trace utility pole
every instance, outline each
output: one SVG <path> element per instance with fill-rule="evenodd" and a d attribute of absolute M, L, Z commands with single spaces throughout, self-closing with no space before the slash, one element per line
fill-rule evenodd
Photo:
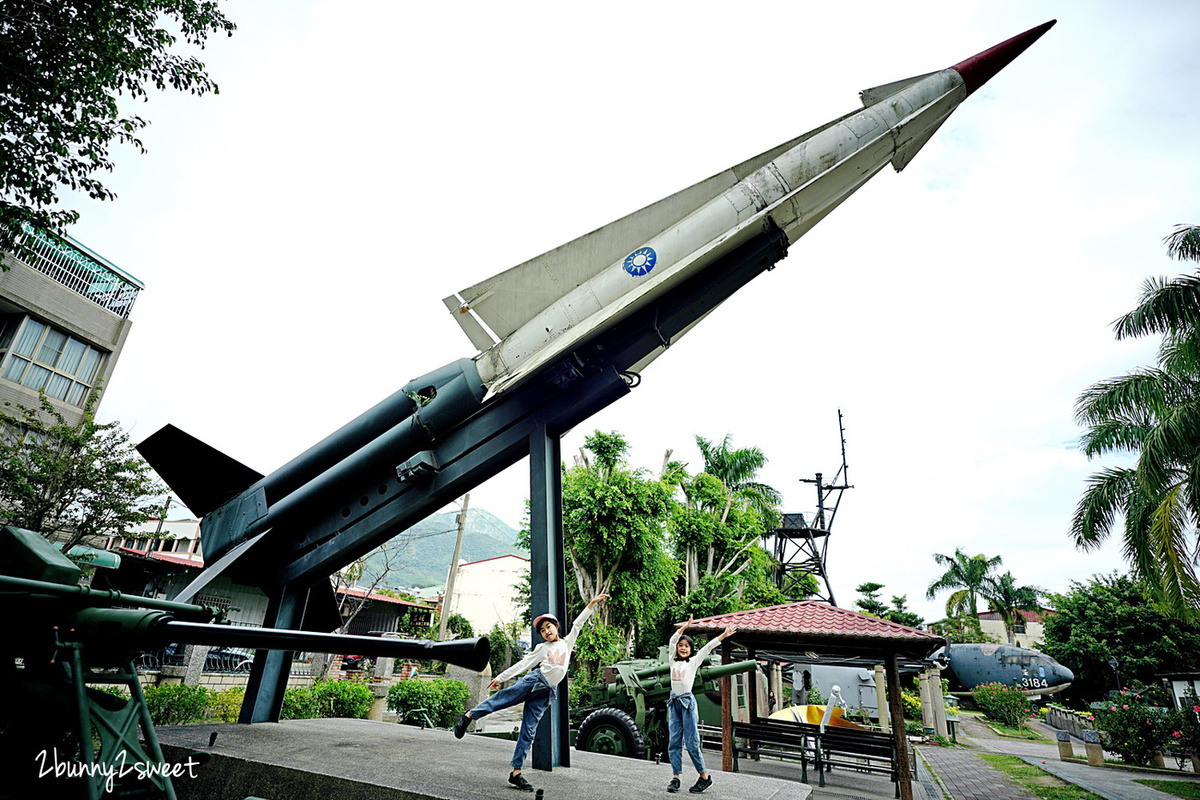
<path fill-rule="evenodd" d="M 438 641 L 446 640 L 447 622 L 450 612 L 452 597 L 467 517 L 469 502 L 469 493 L 463 496 L 462 509 L 457 518 L 457 538 L 448 574 L 439 622 Z"/>

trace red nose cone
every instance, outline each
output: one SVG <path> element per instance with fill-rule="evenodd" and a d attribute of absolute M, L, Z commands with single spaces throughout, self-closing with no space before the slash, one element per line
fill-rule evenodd
<path fill-rule="evenodd" d="M 1023 52 L 1055 24 L 1057 20 L 1052 20 L 1009 39 L 961 62 L 952 67 L 963 78 L 968 96 L 995 75 Z"/>

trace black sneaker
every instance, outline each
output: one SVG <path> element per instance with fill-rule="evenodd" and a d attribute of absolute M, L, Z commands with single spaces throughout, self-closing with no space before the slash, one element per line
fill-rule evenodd
<path fill-rule="evenodd" d="M 516 774 L 510 773 L 508 782 L 514 787 L 524 791 L 533 791 L 534 787 L 520 774 Z"/>
<path fill-rule="evenodd" d="M 690 793 L 700 793 L 704 791 L 712 785 L 712 781 L 711 778 L 704 778 L 702 775 L 693 786 L 689 790 Z"/>
<path fill-rule="evenodd" d="M 677 793 L 680 789 L 681 784 L 679 778 L 673 778 L 670 782 L 667 787 L 667 791 L 670 793 Z"/>
<path fill-rule="evenodd" d="M 454 731 L 455 738 L 462 739 L 472 719 L 464 713 L 455 724 Z"/>

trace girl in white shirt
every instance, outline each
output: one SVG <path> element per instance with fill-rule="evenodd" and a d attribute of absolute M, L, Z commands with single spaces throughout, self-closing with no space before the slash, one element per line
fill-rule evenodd
<path fill-rule="evenodd" d="M 671 694 L 668 703 L 668 724 L 669 734 L 668 753 L 674 775 L 666 790 L 672 793 L 679 792 L 682 764 L 682 752 L 684 744 L 699 775 L 697 782 L 688 790 L 692 793 L 699 793 L 711 786 L 712 781 L 706 770 L 700 746 L 696 702 L 692 689 L 698 668 L 718 644 L 737 630 L 732 626 L 727 626 L 724 631 L 695 653 L 692 638 L 682 632 L 694 622 L 692 617 L 686 622 L 678 623 L 668 646 L 671 671 Z"/>
<path fill-rule="evenodd" d="M 521 727 L 511 764 L 509 783 L 522 790 L 533 791 L 532 787 L 521 774 L 524 758 L 532 742 L 540 719 L 556 694 L 557 686 L 567 674 L 571 652 L 582 628 L 594 613 L 594 607 L 609 596 L 601 593 L 591 600 L 573 624 L 569 633 L 564 637 L 559 637 L 559 622 L 552 614 L 541 614 L 533 621 L 533 628 L 545 639 L 524 658 L 495 677 L 488 688 L 497 690 L 502 683 L 529 669 L 529 672 L 511 686 L 491 696 L 461 716 L 454 729 L 455 736 L 461 739 L 471 721 L 506 707 L 524 703 Z"/>

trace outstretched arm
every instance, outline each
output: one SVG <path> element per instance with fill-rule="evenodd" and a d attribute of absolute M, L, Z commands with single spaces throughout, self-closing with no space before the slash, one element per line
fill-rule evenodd
<path fill-rule="evenodd" d="M 585 608 L 573 623 L 570 631 L 564 638 L 572 648 L 582 628 L 591 618 L 597 605 L 610 596 L 602 593 L 597 595 L 589 602 Z"/>
<path fill-rule="evenodd" d="M 672 660 L 677 655 L 677 646 L 683 633 L 693 622 L 695 616 L 690 616 L 686 622 L 675 623 L 675 630 L 669 641 L 667 651 L 668 657 L 668 661 Z"/>
<path fill-rule="evenodd" d="M 722 641 L 735 633 L 737 628 L 728 624 L 722 633 L 710 640 L 698 654 L 700 661 L 703 661 L 716 647 Z"/>

